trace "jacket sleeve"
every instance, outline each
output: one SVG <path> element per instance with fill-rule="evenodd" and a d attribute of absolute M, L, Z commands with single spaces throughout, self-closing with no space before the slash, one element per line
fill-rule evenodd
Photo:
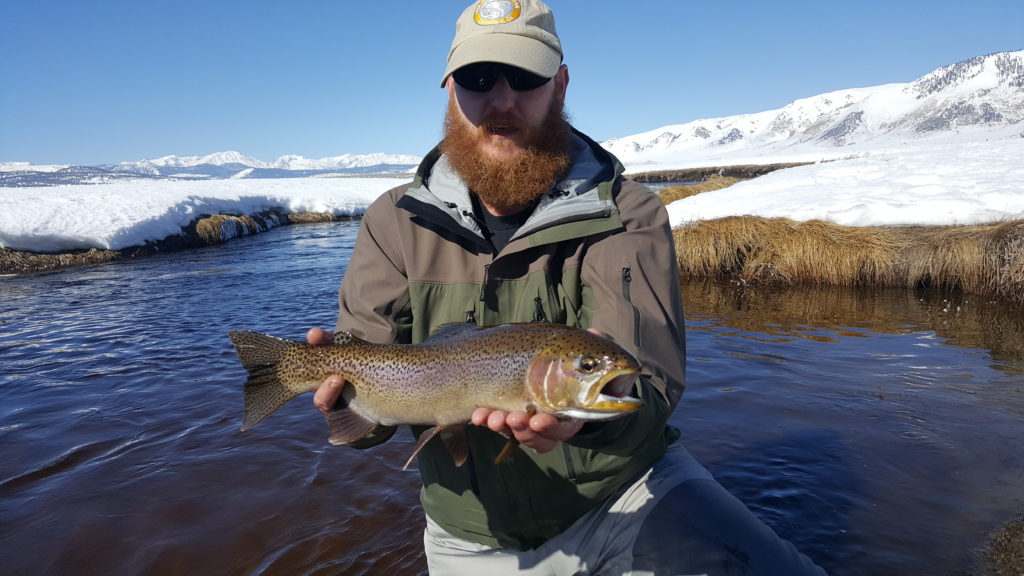
<path fill-rule="evenodd" d="M 345 331 L 367 341 L 382 344 L 400 341 L 404 332 L 402 328 L 409 298 L 403 255 L 394 234 L 387 232 L 397 229 L 392 221 L 396 216 L 393 206 L 397 197 L 404 190 L 404 186 L 387 192 L 370 205 L 363 216 L 359 232 L 339 293 L 339 315 L 335 331 Z M 348 445 L 360 449 L 383 443 L 393 435 L 397 427 L 380 426 L 365 438 Z"/>
<path fill-rule="evenodd" d="M 674 242 L 667 212 L 659 199 L 644 186 L 625 179 L 615 201 L 625 230 L 599 239 L 590 246 L 584 258 L 581 273 L 583 281 L 583 325 L 595 328 L 609 336 L 636 356 L 641 366 L 639 393 L 645 402 L 644 408 L 637 414 L 604 423 L 586 425 L 569 444 L 615 454 L 628 454 L 656 436 L 665 434 L 668 419 L 681 397 L 685 384 L 685 341 L 679 270 Z"/>

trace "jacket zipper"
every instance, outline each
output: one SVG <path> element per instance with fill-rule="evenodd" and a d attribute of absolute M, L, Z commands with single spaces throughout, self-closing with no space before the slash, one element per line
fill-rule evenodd
<path fill-rule="evenodd" d="M 630 286 L 632 281 L 631 272 L 631 268 L 627 266 L 622 269 L 622 289 L 624 298 L 633 310 L 633 324 L 634 344 L 638 350 L 641 346 L 641 330 L 640 332 L 641 317 L 639 309 L 632 303 L 630 292 Z"/>
<path fill-rule="evenodd" d="M 485 302 L 486 296 L 486 288 L 488 284 L 489 278 L 489 272 L 490 264 L 488 264 L 483 266 L 483 281 L 481 285 L 479 299 L 480 302 Z"/>

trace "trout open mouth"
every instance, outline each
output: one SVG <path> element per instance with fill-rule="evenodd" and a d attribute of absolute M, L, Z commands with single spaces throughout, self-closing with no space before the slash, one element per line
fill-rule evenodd
<path fill-rule="evenodd" d="M 626 372 L 613 377 L 602 387 L 598 398 L 610 398 L 622 399 L 628 397 L 634 386 L 636 377 L 636 372 Z"/>
<path fill-rule="evenodd" d="M 595 386 L 586 394 L 579 406 L 566 408 L 557 412 L 563 416 L 584 420 L 596 421 L 613 419 L 637 410 L 643 406 L 643 401 L 630 395 L 638 375 L 636 371 L 627 369 L 619 371 L 605 378 L 605 383 L 600 386 Z"/>

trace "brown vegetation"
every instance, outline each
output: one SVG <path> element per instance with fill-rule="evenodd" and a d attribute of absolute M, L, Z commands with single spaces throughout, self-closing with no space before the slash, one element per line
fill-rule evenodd
<path fill-rule="evenodd" d="M 1024 302 L 1024 219 L 990 225 L 945 227 L 846 227 L 822 221 L 798 222 L 783 218 L 763 218 L 751 216 L 735 216 L 690 224 L 674 230 L 678 258 L 684 276 L 734 279 L 746 283 L 773 284 L 824 284 L 842 286 L 897 286 L 954 289 L 968 293 L 996 295 Z"/>
<path fill-rule="evenodd" d="M 726 188 L 740 181 L 738 178 L 716 174 L 712 174 L 702 181 L 696 183 L 691 185 L 683 185 L 667 186 L 661 189 L 659 196 L 663 203 L 667 205 L 675 201 L 706 192 Z"/>
<path fill-rule="evenodd" d="M 1024 219 L 987 225 L 935 227 L 847 227 L 823 221 L 798 222 L 783 218 L 764 218 L 752 216 L 734 216 L 688 224 L 673 230 L 683 277 L 733 279 L 745 283 L 786 285 L 799 284 L 924 287 L 958 290 L 967 293 L 993 295 L 1024 303 Z M 693 186 L 668 187 L 662 191 L 663 202 L 667 203 L 706 191 L 724 188 L 738 180 L 713 177 Z"/>

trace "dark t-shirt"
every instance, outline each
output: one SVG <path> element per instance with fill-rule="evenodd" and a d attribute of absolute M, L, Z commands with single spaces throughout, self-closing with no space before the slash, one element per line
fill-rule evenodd
<path fill-rule="evenodd" d="M 492 214 L 482 206 L 474 194 L 473 199 L 474 211 L 481 225 L 483 234 L 491 243 L 496 253 L 500 252 L 508 243 L 517 230 L 523 225 L 532 213 L 532 207 L 510 216 L 496 216 Z"/>

